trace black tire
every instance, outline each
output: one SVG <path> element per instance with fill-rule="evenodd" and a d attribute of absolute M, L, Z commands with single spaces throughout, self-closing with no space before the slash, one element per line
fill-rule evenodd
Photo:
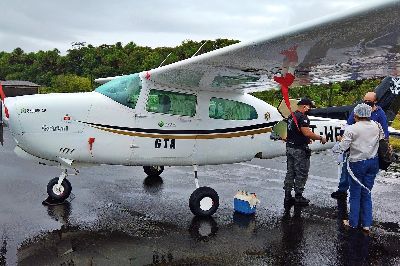
<path fill-rule="evenodd" d="M 190 209 L 194 215 L 199 216 L 210 216 L 214 214 L 218 208 L 219 206 L 219 197 L 216 191 L 213 189 L 209 187 L 201 187 L 197 189 L 191 194 L 189 201 L 189 205 Z"/>
<path fill-rule="evenodd" d="M 143 166 L 144 171 L 148 176 L 152 177 L 156 177 L 161 175 L 161 174 L 164 170 L 164 166 Z"/>
<path fill-rule="evenodd" d="M 72 189 L 71 183 L 66 179 L 65 178 L 61 184 L 61 185 L 63 188 L 63 189 L 62 193 L 57 193 L 55 189 L 53 189 L 56 184 L 57 186 L 58 182 L 58 177 L 57 177 L 50 180 L 47 186 L 47 192 L 49 196 L 52 200 L 60 201 L 64 201 L 65 200 L 70 196 Z"/>

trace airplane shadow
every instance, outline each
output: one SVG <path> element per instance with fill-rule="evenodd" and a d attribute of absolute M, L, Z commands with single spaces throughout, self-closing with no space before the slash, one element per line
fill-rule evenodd
<path fill-rule="evenodd" d="M 143 187 L 146 192 L 151 194 L 155 194 L 159 192 L 163 189 L 163 179 L 159 176 L 148 176 L 144 179 L 143 183 Z"/>
<path fill-rule="evenodd" d="M 338 243 L 337 247 L 340 261 L 345 265 L 364 265 L 368 264 L 369 248 L 371 236 L 362 232 L 359 228 L 350 228 L 343 226 L 343 220 L 348 220 L 348 210 L 347 199 L 337 199 L 338 209 L 338 224 L 339 228 L 338 233 Z"/>

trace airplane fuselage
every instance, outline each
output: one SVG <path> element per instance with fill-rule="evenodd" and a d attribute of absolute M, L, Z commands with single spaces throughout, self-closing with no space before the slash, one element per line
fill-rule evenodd
<path fill-rule="evenodd" d="M 9 110 L 9 119 L 5 119 L 17 144 L 17 153 L 46 164 L 70 163 L 72 165 L 87 164 L 152 165 L 199 165 L 232 163 L 250 160 L 256 156 L 262 158 L 270 158 L 285 154 L 285 143 L 280 140 L 271 140 L 272 127 L 283 118 L 276 108 L 250 95 L 224 92 L 201 91 L 196 93 L 157 85 L 136 74 L 133 78 L 140 83 L 140 91 L 133 108 L 122 100 L 107 96 L 98 91 L 82 93 L 35 95 L 7 98 L 5 104 Z M 345 121 L 319 118 L 311 119 L 311 127 L 314 132 L 328 137 L 332 141 L 325 145 L 315 142 L 310 146 L 314 150 L 325 149 L 332 146 L 340 126 Z M 171 102 L 164 104 L 160 100 L 168 94 Z M 158 103 L 170 109 L 164 110 L 157 107 Z M 231 104 L 243 104 L 232 108 Z M 194 101 L 195 105 L 191 106 L 190 101 Z M 183 112 L 183 115 L 173 114 Z"/>

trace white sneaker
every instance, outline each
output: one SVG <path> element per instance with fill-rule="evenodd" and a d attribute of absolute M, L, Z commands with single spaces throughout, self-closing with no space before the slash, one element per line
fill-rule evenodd
<path fill-rule="evenodd" d="M 346 228 L 353 228 L 353 229 L 356 227 L 352 227 L 349 223 L 349 220 L 343 220 L 343 224 L 345 227 Z"/>
<path fill-rule="evenodd" d="M 363 227 L 362 229 L 365 233 L 369 233 L 370 231 L 370 227 Z"/>

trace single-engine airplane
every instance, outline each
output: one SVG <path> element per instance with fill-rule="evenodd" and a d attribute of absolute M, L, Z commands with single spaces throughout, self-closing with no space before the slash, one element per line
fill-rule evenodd
<path fill-rule="evenodd" d="M 82 93 L 33 95 L 9 98 L 2 93 L 2 119 L 9 128 L 16 143 L 15 153 L 44 165 L 59 166 L 62 170 L 60 176 L 50 180 L 47 186 L 47 193 L 51 199 L 63 201 L 69 197 L 72 187 L 66 176 L 77 173 L 81 166 L 104 164 L 114 165 L 143 166 L 146 174 L 150 176 L 161 175 L 164 166 L 193 166 L 196 189 L 190 196 L 189 206 L 193 214 L 203 216 L 213 215 L 219 206 L 219 196 L 213 188 L 198 185 L 197 165 L 228 164 L 251 160 L 256 157 L 265 159 L 285 155 L 285 144 L 282 140 L 285 116 L 274 107 L 250 95 L 250 92 L 281 88 L 284 93 L 290 85 L 302 85 L 390 76 L 377 89 L 379 102 L 392 119 L 399 109 L 399 83 L 398 74 L 400 62 L 400 1 L 384 1 L 376 5 L 365 6 L 352 11 L 305 23 L 280 32 L 272 33 L 257 41 L 237 44 L 144 72 L 128 75 L 96 80 L 102 84 L 94 92 Z M 331 141 L 324 145 L 316 141 L 310 145 L 312 151 L 333 147 L 335 137 L 352 106 L 316 109 L 310 118 L 314 132 L 326 137 Z"/>

